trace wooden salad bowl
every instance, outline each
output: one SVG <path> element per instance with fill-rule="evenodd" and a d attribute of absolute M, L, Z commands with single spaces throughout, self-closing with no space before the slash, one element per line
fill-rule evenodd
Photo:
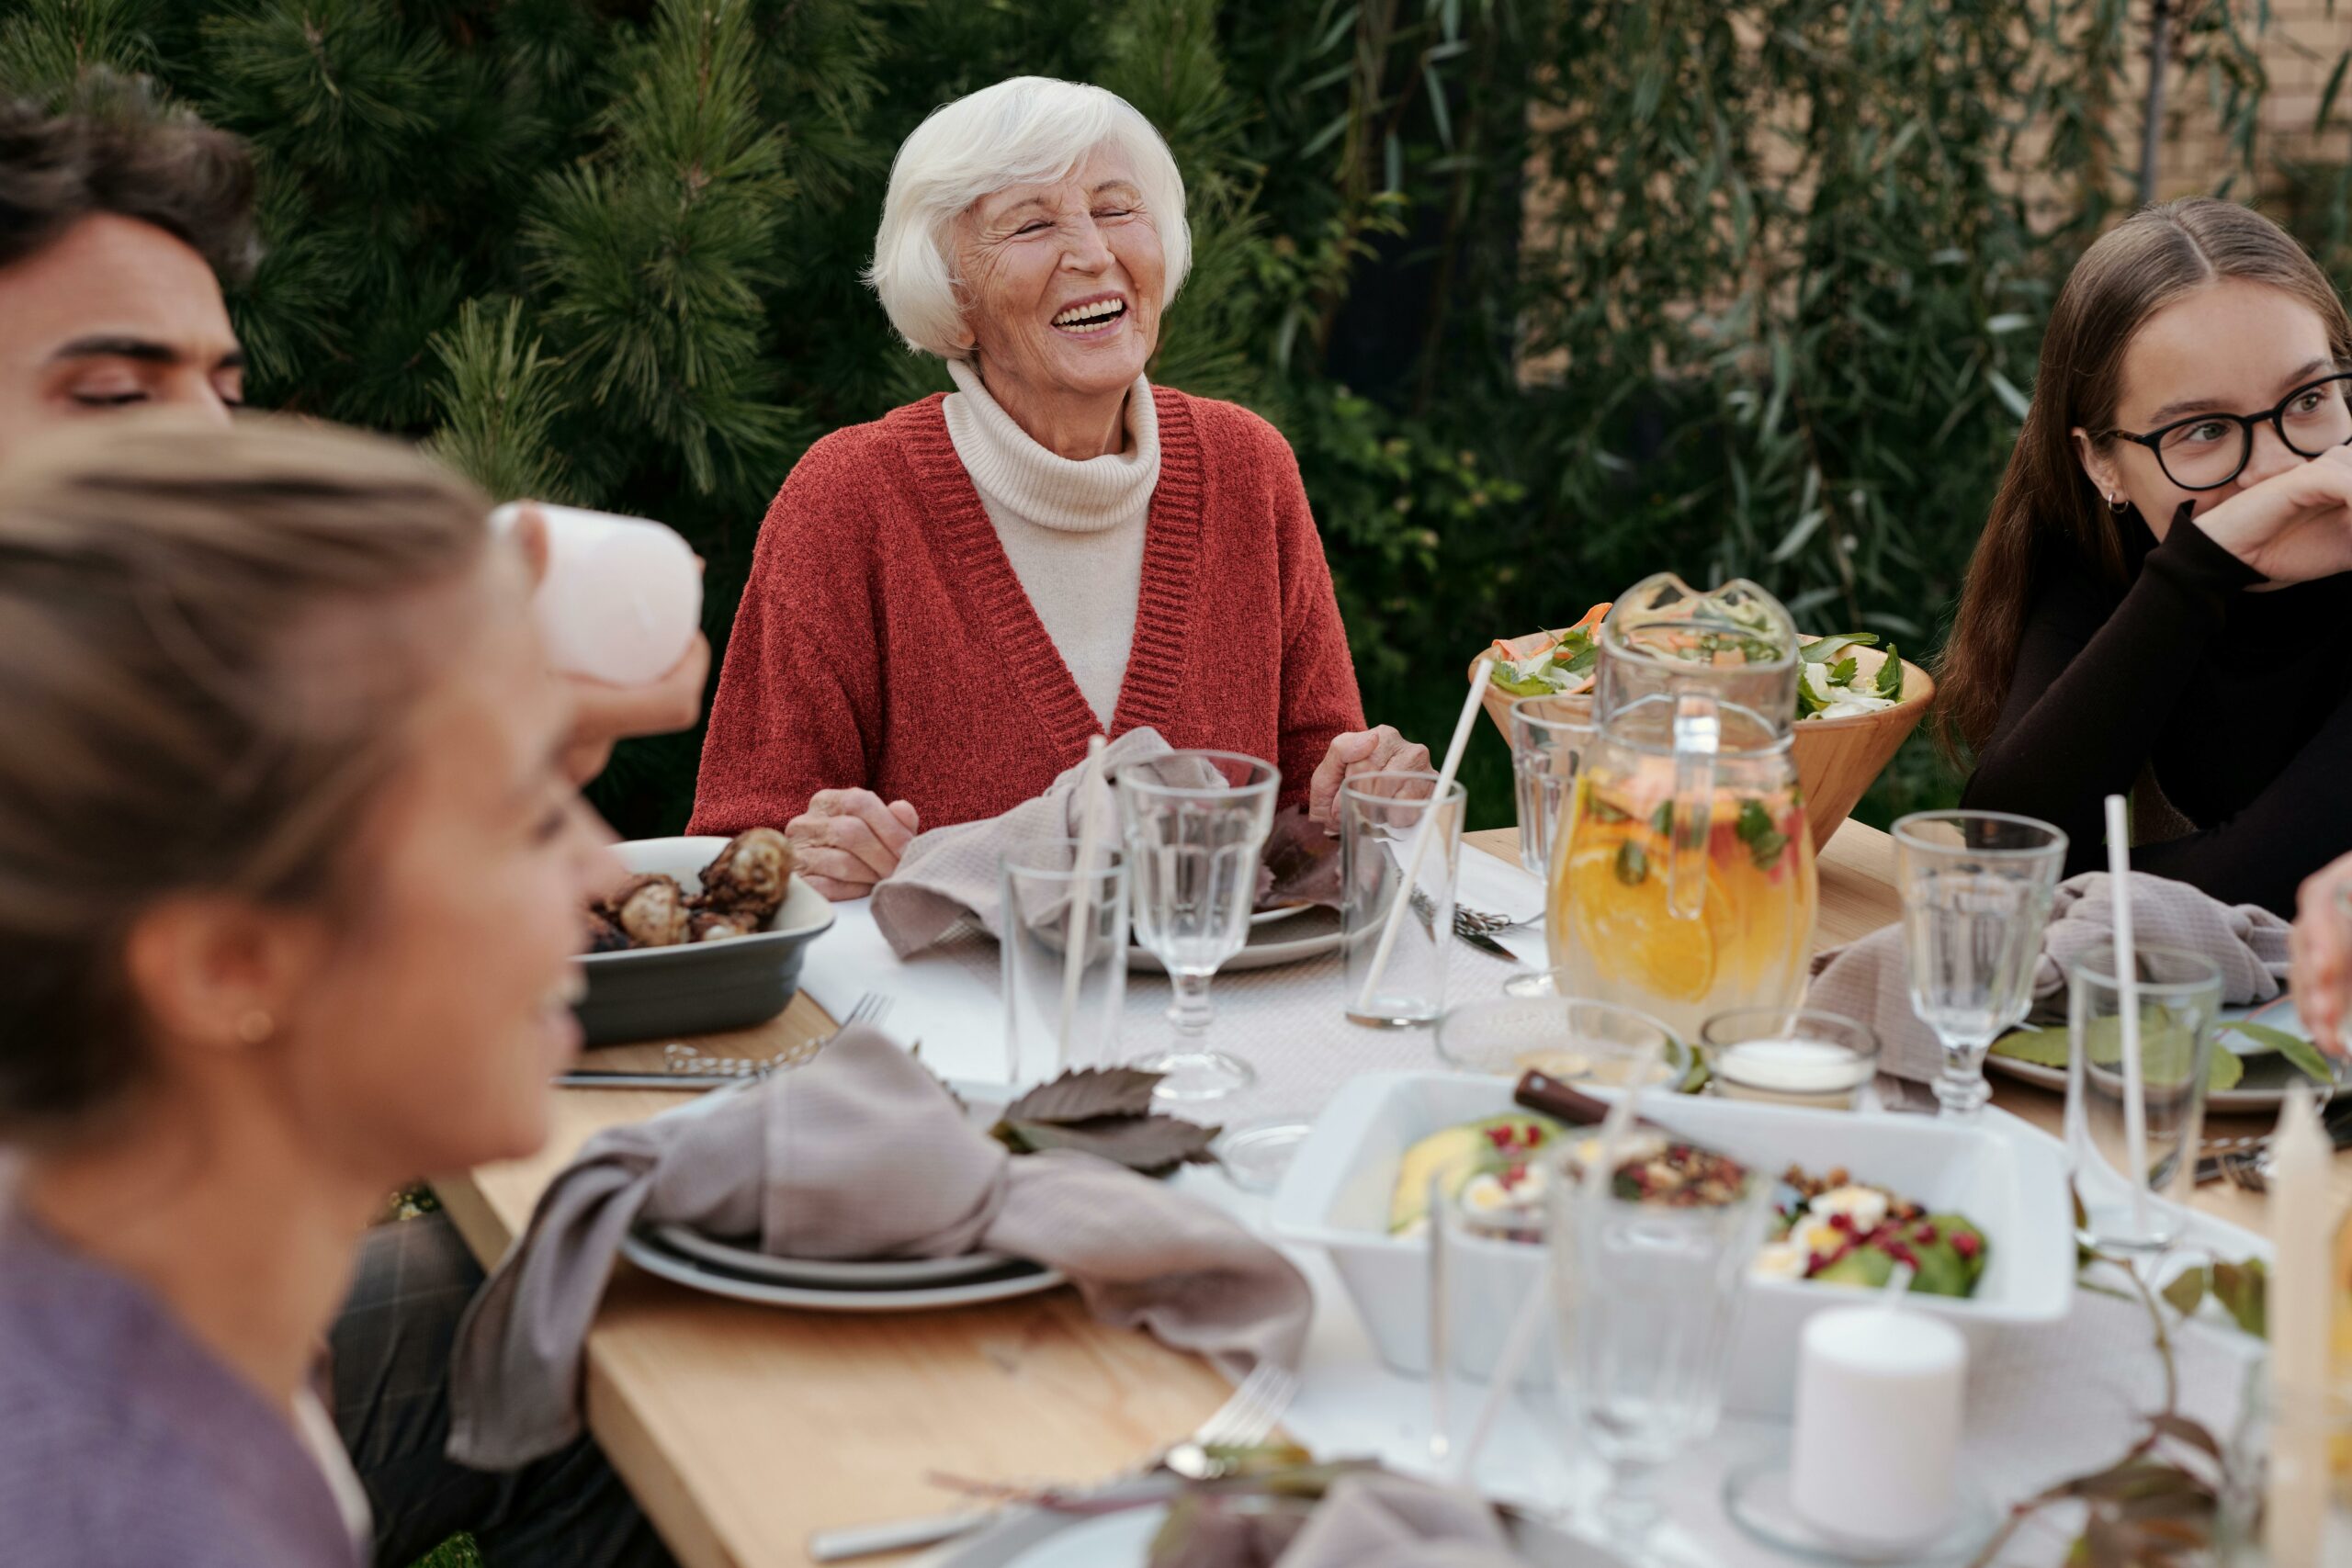
<path fill-rule="evenodd" d="M 1826 843 L 1925 716 L 1935 688 L 1928 672 L 1906 660 L 1904 663 L 1904 696 L 1894 707 L 1846 717 L 1801 719 L 1794 727 L 1792 749 L 1815 849 Z M 1511 694 L 1490 685 L 1484 695 L 1484 708 L 1509 745 Z M 1882 649 L 1854 648 L 1847 649 L 1866 675 L 1881 668 L 1887 654 Z M 1547 634 L 1536 631 L 1506 643 L 1518 656 L 1532 652 Z M 1475 679 L 1478 658 L 1468 666 L 1467 677 Z"/>

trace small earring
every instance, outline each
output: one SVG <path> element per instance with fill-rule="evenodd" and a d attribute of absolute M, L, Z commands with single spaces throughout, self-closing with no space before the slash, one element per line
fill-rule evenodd
<path fill-rule="evenodd" d="M 254 1008 L 240 1017 L 235 1025 L 235 1033 L 239 1041 L 248 1046 L 258 1046 L 266 1043 L 274 1035 L 276 1025 L 274 1018 L 266 1010 Z"/>
<path fill-rule="evenodd" d="M 2107 497 L 2108 505 L 2112 513 L 2120 514 L 2129 510 L 2130 503 L 2117 493 L 2109 493 Z"/>

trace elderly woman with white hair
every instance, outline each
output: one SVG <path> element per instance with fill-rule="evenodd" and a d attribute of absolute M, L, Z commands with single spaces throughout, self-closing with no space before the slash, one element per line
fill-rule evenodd
<path fill-rule="evenodd" d="M 1182 179 L 1161 137 L 1127 102 L 1091 85 L 1026 76 L 1003 82 L 938 109 L 907 139 L 894 164 L 868 278 L 910 347 L 944 357 L 956 388 L 821 439 L 797 465 L 766 515 L 714 702 L 691 831 L 718 833 L 784 824 L 814 883 L 835 897 L 859 897 L 889 874 L 916 830 L 998 815 L 1040 792 L 1101 734 L 1151 727 L 1174 745 L 1250 752 L 1281 767 L 1287 798 L 1326 814 L 1349 773 L 1427 765 L 1428 752 L 1385 727 L 1367 730 L 1331 581 L 1293 454 L 1278 432 L 1247 410 L 1149 384 L 1144 373 L 1191 257 Z"/>

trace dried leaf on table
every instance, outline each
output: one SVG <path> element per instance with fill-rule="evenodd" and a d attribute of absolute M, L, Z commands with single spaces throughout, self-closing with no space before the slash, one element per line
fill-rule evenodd
<path fill-rule="evenodd" d="M 2240 1263 L 2216 1262 L 2211 1269 L 2211 1287 L 2216 1300 L 2228 1311 L 2242 1331 L 2256 1337 L 2267 1338 L 2267 1265 L 2258 1258 Z"/>
<path fill-rule="evenodd" d="M 2185 1270 L 2174 1278 L 2161 1292 L 2165 1301 L 2184 1317 L 2195 1315 L 2205 1299 L 2207 1286 L 2205 1270 L 2199 1267 Z"/>
<path fill-rule="evenodd" d="M 1052 1149 L 1068 1149 L 1094 1155 L 1148 1175 L 1162 1174 L 1183 1163 L 1210 1163 L 1210 1145 L 1220 1128 L 1202 1126 L 1172 1117 L 1154 1116 L 1111 1116 L 1073 1122 L 1025 1121 L 1009 1116 L 993 1129 L 996 1136 L 1017 1153 L 1035 1153 Z"/>
<path fill-rule="evenodd" d="M 1340 902 L 1340 840 L 1326 826 L 1311 819 L 1303 807 L 1291 807 L 1275 814 L 1261 858 L 1261 868 L 1267 874 L 1259 891 L 1257 905 L 1260 909 L 1312 906 L 1338 907 Z"/>
<path fill-rule="evenodd" d="M 1129 1067 L 1074 1068 L 1026 1092 L 1004 1110 L 1004 1120 L 1040 1122 L 1084 1122 L 1102 1117 L 1148 1115 L 1154 1091 L 1163 1075 Z"/>

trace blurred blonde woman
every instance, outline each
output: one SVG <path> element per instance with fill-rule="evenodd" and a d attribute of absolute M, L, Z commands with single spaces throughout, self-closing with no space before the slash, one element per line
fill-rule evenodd
<path fill-rule="evenodd" d="M 527 1153 L 547 1133 L 549 1076 L 577 1047 L 569 1007 L 582 899 L 608 868 L 603 837 L 560 767 L 571 701 L 535 643 L 522 559 L 486 535 L 483 497 L 406 450 L 367 437 L 265 422 L 219 429 L 109 421 L 51 440 L 0 480 L 0 1511 L 11 1562 L 272 1568 L 365 1562 L 371 1508 L 313 1386 L 364 1232 L 395 1187 L 421 1173 Z M 563 1553 L 567 1562 L 616 1561 L 609 1540 Z"/>

